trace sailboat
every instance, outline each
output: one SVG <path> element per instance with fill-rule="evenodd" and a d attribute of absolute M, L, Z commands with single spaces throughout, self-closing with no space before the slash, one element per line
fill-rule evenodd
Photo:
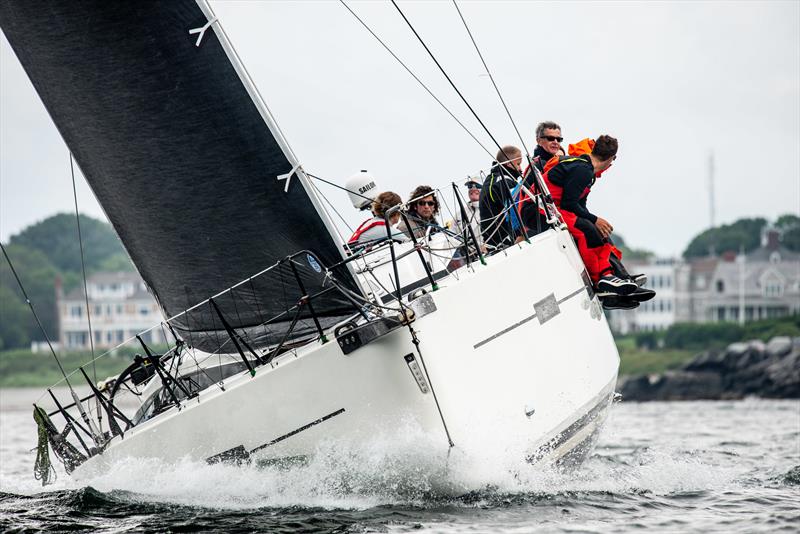
<path fill-rule="evenodd" d="M 479 458 L 514 454 L 533 463 L 578 464 L 591 451 L 614 398 L 619 362 L 616 346 L 573 241 L 544 194 L 538 195 L 549 213 L 547 229 L 486 256 L 469 233 L 437 232 L 402 244 L 390 239 L 367 249 L 353 250 L 342 240 L 318 190 L 289 145 L 209 5 L 205 1 L 179 0 L 164 3 L 48 2 L 7 1 L 0 3 L 0 25 L 129 255 L 167 319 L 155 326 L 170 343 L 156 346 L 147 331 L 128 341 L 137 353 L 129 367 L 113 380 L 99 385 L 80 368 L 71 381 L 87 379 L 92 394 L 61 399 L 50 389 L 50 410 L 37 407 L 37 419 L 56 455 L 75 476 L 101 471 L 126 458 L 277 462 L 313 456 L 323 440 L 355 445 L 378 433 L 391 435 L 409 421 L 434 442 L 431 454 L 445 457 L 454 449 Z M 136 399 L 132 409 L 119 401 L 124 395 Z M 453 263 L 455 250 L 464 261 Z"/>

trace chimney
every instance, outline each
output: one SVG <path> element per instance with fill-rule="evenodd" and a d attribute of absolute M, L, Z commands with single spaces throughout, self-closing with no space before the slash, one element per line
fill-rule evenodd
<path fill-rule="evenodd" d="M 770 229 L 766 231 L 766 239 L 765 246 L 768 250 L 773 251 L 780 249 L 780 232 L 775 229 Z"/>
<path fill-rule="evenodd" d="M 60 302 L 63 298 L 64 294 L 63 293 L 63 284 L 62 279 L 60 273 L 55 276 L 54 284 L 56 295 L 56 303 Z"/>
<path fill-rule="evenodd" d="M 722 259 L 727 262 L 732 262 L 736 260 L 737 254 L 735 251 L 725 251 L 722 255 Z"/>

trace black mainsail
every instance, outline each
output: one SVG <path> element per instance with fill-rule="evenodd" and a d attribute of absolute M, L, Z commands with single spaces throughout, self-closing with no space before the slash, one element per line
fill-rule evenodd
<path fill-rule="evenodd" d="M 168 317 L 176 315 L 299 250 L 308 249 L 325 266 L 341 261 L 340 246 L 316 208 L 302 176 L 290 176 L 289 183 L 276 177 L 292 172 L 295 162 L 273 124 L 267 122 L 235 66 L 217 24 L 205 6 L 190 0 L 132 2 L 3 0 L 0 4 L 0 26 L 132 259 Z M 303 295 L 291 278 L 296 269 L 308 293 L 316 293 L 328 284 L 312 256 L 300 255 L 295 262 L 253 280 L 214 302 L 232 328 L 249 329 L 283 312 L 283 316 L 255 337 L 258 344 L 275 343 L 284 334 L 274 326 L 288 323 L 293 317 L 287 310 Z M 203 339 L 220 339 L 221 321 L 213 306 L 201 306 L 172 323 L 201 346 L 214 347 Z M 315 300 L 312 307 L 325 326 L 353 311 L 352 305 L 335 290 Z M 337 282 L 353 290 L 357 285 L 346 269 L 335 272 Z M 310 333 L 314 326 L 306 323 L 295 334 Z"/>

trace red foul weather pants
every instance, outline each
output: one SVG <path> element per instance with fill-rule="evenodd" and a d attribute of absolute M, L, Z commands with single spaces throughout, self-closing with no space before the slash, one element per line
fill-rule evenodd
<path fill-rule="evenodd" d="M 587 219 L 581 218 L 569 211 L 561 210 L 562 216 L 568 227 L 569 233 L 573 236 L 580 254 L 592 281 L 596 284 L 601 276 L 614 272 L 609 260 L 611 252 L 621 259 L 622 253 L 615 247 L 603 238 L 594 224 Z"/>

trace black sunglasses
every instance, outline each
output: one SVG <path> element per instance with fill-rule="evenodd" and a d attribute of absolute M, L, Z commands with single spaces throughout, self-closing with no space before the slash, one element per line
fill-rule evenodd
<path fill-rule="evenodd" d="M 475 189 L 480 190 L 482 189 L 482 185 L 476 182 L 472 182 L 465 184 L 468 189 Z"/>
<path fill-rule="evenodd" d="M 549 136 L 542 136 L 541 139 L 545 139 L 551 142 L 554 141 L 556 141 L 560 143 L 563 141 L 563 137 Z"/>
<path fill-rule="evenodd" d="M 417 205 L 424 206 L 434 206 L 436 205 L 435 201 L 427 201 L 419 200 L 421 201 L 417 201 Z"/>

